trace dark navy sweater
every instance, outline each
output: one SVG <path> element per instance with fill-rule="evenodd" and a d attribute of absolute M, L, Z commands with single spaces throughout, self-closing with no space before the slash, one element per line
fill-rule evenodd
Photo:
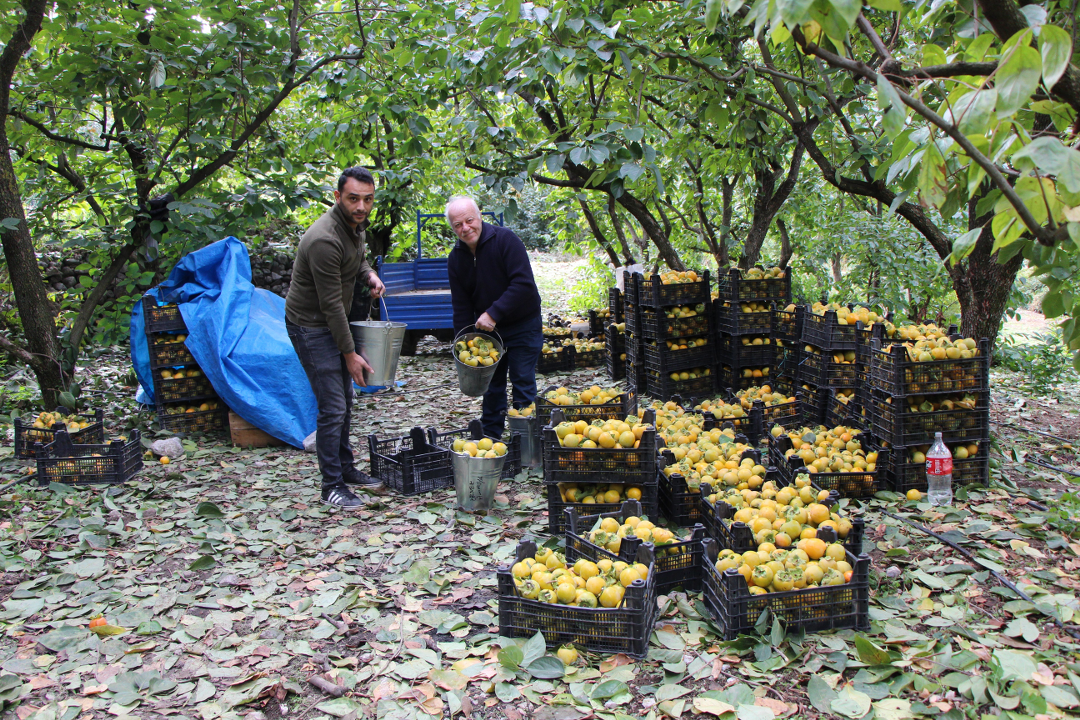
<path fill-rule="evenodd" d="M 473 323 L 486 311 L 497 325 L 510 326 L 540 315 L 541 302 L 526 249 L 514 232 L 506 228 L 494 226 L 484 222 L 474 255 L 460 239 L 448 257 L 448 270 L 453 309 L 453 323 L 456 332 Z"/>

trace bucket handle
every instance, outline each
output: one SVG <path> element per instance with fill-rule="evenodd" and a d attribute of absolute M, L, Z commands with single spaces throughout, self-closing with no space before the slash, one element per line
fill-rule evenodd
<path fill-rule="evenodd" d="M 388 326 L 392 321 L 389 317 L 388 308 L 382 295 L 378 298 L 372 298 L 372 302 L 369 303 L 366 321 L 371 321 L 372 306 L 378 307 L 379 302 L 382 301 L 383 314 L 383 319 L 387 322 Z"/>
<path fill-rule="evenodd" d="M 456 343 L 460 337 L 464 335 L 469 328 L 471 328 L 479 333 L 488 334 L 493 334 L 505 350 L 505 344 L 496 330 L 486 331 L 481 331 L 473 324 L 463 327 L 461 331 L 457 333 L 454 339 L 454 343 Z"/>

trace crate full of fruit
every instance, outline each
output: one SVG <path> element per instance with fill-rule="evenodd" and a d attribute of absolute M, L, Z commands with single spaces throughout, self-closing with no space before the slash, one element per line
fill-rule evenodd
<path fill-rule="evenodd" d="M 804 427 L 785 431 L 781 426 L 775 426 L 770 430 L 774 440 L 770 443 L 769 461 L 779 469 L 783 479 L 790 484 L 799 473 L 808 473 L 813 483 L 824 490 L 835 490 L 843 497 L 858 498 L 869 497 L 882 487 L 888 460 L 888 449 L 880 448 L 869 434 L 851 426 L 819 427 Z"/>
<path fill-rule="evenodd" d="M 896 447 L 908 447 L 932 442 L 936 432 L 941 432 L 945 442 L 981 442 L 989 439 L 989 392 L 944 394 L 923 396 L 890 397 L 872 389 L 864 393 L 867 411 L 876 436 Z"/>
<path fill-rule="evenodd" d="M 53 412 L 42 412 L 35 416 L 17 417 L 13 419 L 14 431 L 14 457 L 18 459 L 34 458 L 34 447 L 36 443 L 44 445 L 53 441 L 58 431 L 65 430 L 73 443 L 80 444 L 104 443 L 103 412 L 99 409 L 90 414 L 79 414 L 70 412 L 67 408 L 57 407 Z"/>
<path fill-rule="evenodd" d="M 659 510 L 658 497 L 658 487 L 655 480 L 646 484 L 635 484 L 622 482 L 604 483 L 592 483 L 562 482 L 546 485 L 545 489 L 547 494 L 549 533 L 556 534 L 565 532 L 565 510 L 570 509 L 580 514 L 615 513 L 627 501 L 632 500 L 640 503 L 644 515 L 651 517 L 658 517 Z"/>
<path fill-rule="evenodd" d="M 728 549 L 723 550 L 711 539 L 705 541 L 703 592 L 705 603 L 722 629 L 723 640 L 732 640 L 741 635 L 768 631 L 770 624 L 758 628 L 759 622 L 768 623 L 774 618 L 779 620 L 788 631 L 816 632 L 840 629 L 869 630 L 869 578 L 870 558 L 867 554 L 854 555 L 838 543 L 815 537 L 804 549 L 784 550 L 753 550 L 740 554 Z"/>
<path fill-rule="evenodd" d="M 889 471 L 889 481 L 894 491 L 904 493 L 912 489 L 927 493 L 926 458 L 930 445 L 924 444 L 909 448 L 893 448 L 892 462 Z M 952 481 L 955 488 L 974 483 L 988 485 L 989 467 L 988 443 L 970 442 L 946 443 L 952 455 Z"/>
<path fill-rule="evenodd" d="M 143 467 L 142 448 L 138 431 L 133 431 L 130 438 L 122 437 L 109 443 L 73 444 L 66 430 L 56 431 L 53 441 L 46 445 L 36 443 L 33 450 L 37 466 L 37 480 L 40 485 L 55 483 L 77 485 L 124 483 L 133 478 Z"/>
<path fill-rule="evenodd" d="M 862 518 L 847 518 L 838 509 L 839 494 L 814 487 L 807 475 L 799 475 L 791 485 L 784 485 L 782 479 L 767 480 L 755 490 L 741 482 L 736 486 L 702 486 L 703 523 L 709 536 L 717 540 L 721 547 L 740 552 L 757 549 L 766 544 L 785 550 L 796 549 L 803 540 L 815 537 L 828 526 L 846 548 L 856 555 L 861 553 L 865 526 Z"/>
<path fill-rule="evenodd" d="M 591 559 L 606 557 L 613 561 L 633 562 L 642 543 L 653 543 L 657 594 L 664 594 L 679 587 L 688 592 L 699 592 L 701 588 L 701 541 L 706 537 L 705 528 L 699 524 L 680 537 L 670 530 L 654 525 L 643 512 L 639 502 L 625 501 L 617 512 L 583 515 L 570 508 L 565 509 L 565 541 L 567 562 L 572 563 L 582 558 Z"/>
<path fill-rule="evenodd" d="M 790 274 L 780 267 L 766 268 L 758 266 L 743 270 L 732 268 L 726 273 L 719 274 L 717 280 L 718 297 L 730 301 L 757 301 L 783 303 L 790 302 L 792 295 Z"/>
<path fill-rule="evenodd" d="M 631 391 L 624 391 L 616 387 L 603 388 L 594 385 L 578 393 L 565 386 L 550 386 L 537 395 L 535 412 L 541 429 L 549 423 L 554 410 L 559 409 L 562 413 L 564 420 L 574 422 L 580 420 L 588 422 L 598 419 L 618 419 L 637 412 L 637 395 Z"/>
<path fill-rule="evenodd" d="M 654 412 L 646 411 L 641 418 L 630 414 L 623 420 L 597 419 L 588 424 L 585 420 L 567 421 L 560 409 L 552 412 L 549 424 L 543 430 L 545 482 L 626 482 L 640 484 L 655 484 L 657 443 Z"/>
<path fill-rule="evenodd" d="M 870 351 L 870 383 L 875 389 L 893 396 L 905 396 L 950 393 L 976 393 L 988 390 L 989 344 L 986 339 L 979 341 L 955 336 L 931 337 L 898 345 L 894 344 L 887 349 L 880 348 L 875 340 Z"/>
<path fill-rule="evenodd" d="M 499 633 L 506 637 L 531 637 L 540 631 L 549 645 L 573 645 L 585 650 L 607 654 L 620 653 L 643 659 L 647 654 L 657 610 L 652 546 L 642 545 L 633 563 L 602 557 L 582 557 L 568 566 L 564 557 L 549 548 L 540 548 L 531 540 L 526 539 L 517 545 L 514 564 L 497 570 L 499 598 Z"/>
<path fill-rule="evenodd" d="M 685 271 L 668 271 L 646 277 L 639 273 L 634 274 L 632 280 L 635 285 L 638 302 L 644 307 L 659 308 L 677 305 L 695 305 L 709 302 L 711 298 L 711 285 L 708 271 L 699 272 L 692 270 Z"/>

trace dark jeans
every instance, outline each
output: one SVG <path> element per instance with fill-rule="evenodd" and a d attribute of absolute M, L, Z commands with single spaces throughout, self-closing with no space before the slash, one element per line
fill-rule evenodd
<path fill-rule="evenodd" d="M 507 409 L 506 385 L 508 376 L 513 388 L 513 403 L 516 408 L 525 407 L 534 401 L 537 393 L 535 370 L 543 343 L 541 319 L 539 315 L 534 318 L 509 326 L 496 326 L 496 332 L 503 340 L 504 352 L 483 398 L 482 424 L 485 435 L 501 439 L 504 429 L 504 420 Z"/>
<path fill-rule="evenodd" d="M 344 357 L 336 345 L 329 328 L 309 328 L 287 323 L 288 335 L 304 369 L 316 398 L 318 410 L 317 421 L 316 452 L 321 473 L 323 489 L 344 485 L 343 475 L 355 473 L 354 458 L 349 439 L 353 393 L 353 382 L 346 365 Z"/>

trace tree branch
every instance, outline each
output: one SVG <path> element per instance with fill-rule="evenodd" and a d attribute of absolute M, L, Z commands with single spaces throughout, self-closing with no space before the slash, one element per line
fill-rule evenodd
<path fill-rule="evenodd" d="M 0 333 L 0 350 L 15 360 L 26 365 L 33 367 L 36 361 L 35 356 L 25 349 L 11 341 L 6 335 Z"/>
<path fill-rule="evenodd" d="M 48 138 L 55 141 L 91 150 L 107 150 L 107 145 L 96 145 L 82 140 L 61 135 L 50 130 L 41 122 L 36 120 L 22 112 L 16 109 L 11 109 L 8 114 L 12 117 L 17 118 L 30 125 L 36 129 Z"/>

